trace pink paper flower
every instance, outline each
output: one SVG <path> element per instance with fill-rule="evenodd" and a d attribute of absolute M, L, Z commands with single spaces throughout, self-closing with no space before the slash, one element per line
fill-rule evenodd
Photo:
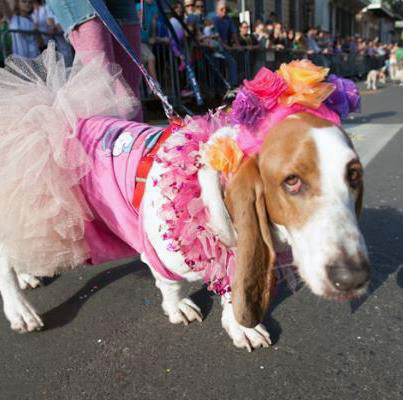
<path fill-rule="evenodd" d="M 250 81 L 246 80 L 243 81 L 244 86 L 257 97 L 262 100 L 267 110 L 271 110 L 277 103 L 278 97 L 287 89 L 287 85 L 283 78 L 277 74 L 266 68 L 262 67 L 258 72 L 253 80 Z"/>

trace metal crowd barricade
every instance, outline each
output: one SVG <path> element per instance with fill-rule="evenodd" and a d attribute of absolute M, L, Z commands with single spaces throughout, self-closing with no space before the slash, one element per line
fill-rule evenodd
<path fill-rule="evenodd" d="M 318 65 L 330 68 L 331 72 L 344 77 L 356 79 L 362 79 L 370 70 L 382 68 L 385 64 L 385 57 L 343 53 L 331 54 L 308 54 L 302 51 L 288 50 L 277 50 L 269 48 L 236 49 L 230 52 L 236 63 L 238 84 L 242 83 L 243 79 L 252 79 L 258 70 L 263 66 L 276 71 L 282 63 L 287 63 L 294 60 L 308 58 Z M 208 105 L 210 99 L 221 95 L 226 92 L 226 87 L 205 56 L 206 51 L 215 67 L 225 79 L 229 82 L 229 73 L 228 62 L 219 50 L 206 47 L 194 47 L 188 49 L 189 60 L 194 71 L 203 97 Z M 153 46 L 153 52 L 156 58 L 157 77 L 163 91 L 168 97 L 171 103 L 175 106 L 183 105 L 185 90 L 188 97 L 190 93 L 188 79 L 184 70 L 179 70 L 178 58 L 174 55 L 169 44 L 165 43 L 158 43 Z M 3 60 L 11 53 L 6 45 L 7 34 L 18 33 L 29 35 L 46 35 L 52 39 L 63 38 L 60 34 L 52 35 L 45 32 L 8 30 L 0 33 L 0 50 Z M 155 99 L 143 82 L 141 89 L 142 100 L 147 101 Z"/>
<path fill-rule="evenodd" d="M 308 58 L 317 65 L 330 68 L 330 72 L 347 78 L 356 79 L 362 79 L 372 69 L 381 69 L 385 64 L 385 57 L 381 56 L 368 56 L 357 53 L 351 54 L 344 53 L 330 54 L 307 54 L 306 52 L 290 50 L 258 49 L 240 49 L 231 51 L 232 57 L 236 60 L 237 68 L 238 84 L 242 83 L 242 79 L 252 79 L 261 66 L 265 66 L 272 70 L 277 70 L 282 63 L 287 63 L 294 60 Z M 196 61 L 196 75 L 199 82 L 206 84 L 210 87 L 210 90 L 217 89 L 217 79 L 214 74 L 209 65 L 203 57 L 198 57 Z M 224 58 L 218 58 L 219 52 L 206 48 L 200 49 L 201 54 L 209 50 L 211 56 L 215 58 L 221 72 L 227 80 L 229 78 L 229 73 L 227 64 Z"/>
<path fill-rule="evenodd" d="M 180 89 L 181 75 L 178 69 L 178 63 L 176 58 L 173 54 L 169 45 L 165 43 L 158 43 L 154 45 L 152 50 L 156 60 L 156 65 L 157 79 L 161 87 L 163 93 L 168 96 L 169 100 L 174 106 L 178 106 L 180 102 Z M 151 93 L 143 79 L 140 92 L 142 100 L 145 101 L 155 100 L 155 96 Z"/>

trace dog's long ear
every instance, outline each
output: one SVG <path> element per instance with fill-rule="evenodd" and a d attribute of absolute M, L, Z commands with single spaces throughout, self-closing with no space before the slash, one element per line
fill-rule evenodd
<path fill-rule="evenodd" d="M 255 327 L 261 320 L 268 306 L 274 271 L 275 255 L 272 242 L 265 203 L 263 184 L 254 157 L 243 163 L 229 184 L 225 196 L 225 203 L 229 212 L 237 233 L 236 267 L 232 287 L 232 302 L 236 321 L 246 327 Z"/>

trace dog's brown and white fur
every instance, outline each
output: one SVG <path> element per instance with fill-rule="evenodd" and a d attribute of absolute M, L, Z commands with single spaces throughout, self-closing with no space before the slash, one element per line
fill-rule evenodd
<path fill-rule="evenodd" d="M 385 68 L 382 68 L 378 70 L 370 70 L 367 75 L 366 84 L 367 89 L 370 90 L 377 90 L 378 86 L 378 84 L 380 84 L 384 86 L 386 83 Z"/>
<path fill-rule="evenodd" d="M 368 258 L 364 240 L 357 223 L 357 217 L 361 208 L 363 188 L 362 169 L 359 158 L 346 134 L 339 127 L 309 114 L 301 113 L 288 118 L 274 127 L 257 155 L 244 161 L 229 183 L 222 199 L 218 173 L 206 165 L 199 173 L 203 199 L 210 212 L 210 226 L 227 245 L 237 243 L 237 264 L 232 290 L 232 302 L 223 296 L 222 324 L 236 346 L 251 350 L 258 347 L 267 347 L 270 343 L 270 337 L 265 327 L 260 323 L 270 301 L 270 288 L 273 277 L 277 249 L 284 244 L 291 246 L 295 264 L 301 277 L 315 294 L 328 298 L 347 299 L 365 293 L 369 277 Z M 7 248 L 0 248 L 0 288 L 6 316 L 14 330 L 24 332 L 40 329 L 43 325 L 41 319 L 25 298 L 20 287 L 37 285 L 36 279 L 27 275 L 16 275 L 7 257 Z M 163 202 L 161 191 L 152 184 L 153 178 L 158 178 L 164 171 L 162 165 L 155 162 L 148 177 L 144 198 L 145 207 L 146 232 L 159 257 L 170 270 L 190 281 L 200 280 L 202 275 L 188 269 L 181 254 L 168 251 L 163 244 L 163 233 L 157 228 L 163 223 L 156 211 Z M 188 323 L 194 320 L 202 320 L 200 309 L 183 292 L 183 283 L 167 280 L 151 269 L 163 297 L 162 308 L 172 323 Z"/>

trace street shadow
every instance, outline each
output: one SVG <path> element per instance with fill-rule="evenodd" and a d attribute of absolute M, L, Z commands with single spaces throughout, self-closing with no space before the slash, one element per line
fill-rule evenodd
<path fill-rule="evenodd" d="M 367 208 L 363 210 L 360 224 L 369 250 L 371 266 L 371 282 L 367 295 L 351 302 L 351 310 L 353 314 L 391 275 L 396 274 L 396 281 L 398 286 L 403 289 L 403 248 L 402 244 L 403 228 L 403 214 L 394 208 L 388 207 L 381 207 L 377 208 Z M 65 325 L 72 321 L 84 305 L 92 296 L 112 283 L 131 274 L 139 275 L 151 280 L 154 279 L 148 267 L 139 260 L 136 260 L 116 267 L 110 268 L 100 273 L 86 282 L 84 286 L 63 303 L 42 315 L 47 329 L 51 330 Z M 263 323 L 270 331 L 274 344 L 278 339 L 281 333 L 281 325 L 271 317 L 271 312 L 279 305 L 294 293 L 287 285 L 285 281 L 278 284 L 269 310 L 264 317 Z M 207 290 L 206 284 L 189 296 L 200 307 L 204 317 L 208 316 L 213 306 L 215 294 Z M 299 291 L 303 285 L 299 285 L 295 291 Z M 92 291 L 95 286 L 97 291 Z"/>
<path fill-rule="evenodd" d="M 151 280 L 154 280 L 148 266 L 139 260 L 126 263 L 122 265 L 110 268 L 98 274 L 86 282 L 84 286 L 81 288 L 65 301 L 56 307 L 43 314 L 42 316 L 45 323 L 46 330 L 50 330 L 64 326 L 70 323 L 76 317 L 80 310 L 91 297 L 112 283 L 125 277 L 131 274 L 144 277 Z M 214 301 L 213 302 L 214 293 L 207 290 L 206 284 L 189 296 L 200 308 L 205 318 L 211 311 Z M 52 283 L 54 278 L 45 281 L 45 285 Z"/>
<path fill-rule="evenodd" d="M 361 224 L 362 232 L 366 241 L 369 253 L 371 268 L 371 279 L 368 294 L 362 298 L 351 301 L 351 311 L 354 312 L 379 288 L 388 280 L 391 275 L 396 275 L 396 282 L 399 287 L 403 289 L 403 214 L 396 209 L 387 207 L 369 208 L 364 209 L 361 219 Z"/>
<path fill-rule="evenodd" d="M 382 121 L 378 121 L 378 119 L 386 118 L 391 117 L 397 114 L 397 112 L 392 111 L 388 111 L 386 112 L 380 112 L 368 114 L 355 115 L 354 117 L 350 117 L 343 121 L 346 124 L 358 124 L 369 123 L 374 120 L 377 121 L 376 123 L 382 124 Z"/>
<path fill-rule="evenodd" d="M 272 317 L 271 312 L 270 313 L 266 313 L 266 314 L 262 322 L 268 332 L 269 332 L 272 345 L 274 345 L 278 342 L 282 332 L 282 329 L 280 323 Z"/>
<path fill-rule="evenodd" d="M 46 330 L 49 330 L 64 326 L 71 322 L 76 316 L 87 301 L 94 295 L 112 283 L 129 275 L 132 274 L 138 275 L 152 279 L 152 275 L 148 267 L 139 260 L 135 260 L 125 264 L 108 269 L 98 274 L 86 282 L 84 286 L 63 303 L 43 314 L 42 316 L 45 323 Z"/>
<path fill-rule="evenodd" d="M 204 319 L 209 315 L 211 311 L 214 304 L 214 296 L 216 296 L 217 295 L 213 292 L 208 290 L 206 285 L 203 285 L 202 287 L 195 292 L 194 292 L 189 296 L 194 302 L 197 306 L 199 306 Z"/>

